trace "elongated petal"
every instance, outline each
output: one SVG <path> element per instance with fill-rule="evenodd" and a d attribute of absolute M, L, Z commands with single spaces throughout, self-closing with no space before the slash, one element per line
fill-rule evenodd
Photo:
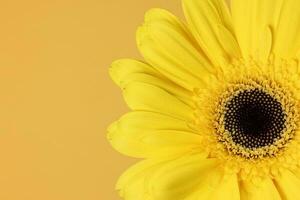
<path fill-rule="evenodd" d="M 237 176 L 236 174 L 232 175 L 224 176 L 223 179 L 219 185 L 213 193 L 213 194 L 211 197 L 211 199 L 218 200 L 228 199 L 233 200 L 240 200 L 240 195 L 238 183 Z"/>
<path fill-rule="evenodd" d="M 202 161 L 207 164 L 200 164 L 197 170 L 202 170 L 206 167 L 201 167 L 201 165 L 205 166 L 212 166 L 215 164 L 211 161 L 205 161 L 206 154 L 186 154 L 181 157 L 171 156 L 164 158 L 147 159 L 136 164 L 123 173 L 119 179 L 117 184 L 116 189 L 120 191 L 120 195 L 127 200 L 138 200 L 143 199 L 143 200 L 148 198 L 152 200 L 157 199 L 153 195 L 153 185 L 157 186 L 165 180 L 158 180 L 157 184 L 153 184 L 152 179 L 155 178 L 155 174 L 159 174 L 160 173 L 167 168 L 171 166 L 182 166 L 182 168 L 193 169 L 192 165 L 197 163 L 198 161 Z M 185 182 L 180 182 L 182 183 L 177 183 L 184 187 Z M 170 170 L 175 172 L 176 168 Z M 165 188 L 161 188 L 162 190 Z"/>
<path fill-rule="evenodd" d="M 158 71 L 153 68 L 145 63 L 136 60 L 130 59 L 121 59 L 113 62 L 111 65 L 110 71 L 110 75 L 113 80 L 116 84 L 122 88 L 125 80 L 130 79 L 130 77 L 134 74 L 145 74 L 159 77 L 161 76 Z"/>
<path fill-rule="evenodd" d="M 118 121 L 111 125 L 109 129 L 108 138 L 115 149 L 127 155 L 135 157 L 158 157 L 190 151 L 198 146 L 202 139 L 200 135 L 193 133 L 186 122 L 175 118 L 157 113 L 145 112 L 133 112 L 125 115 Z"/>
<path fill-rule="evenodd" d="M 179 200 L 183 199 L 191 193 L 195 191 L 196 187 L 202 182 L 206 184 L 210 185 L 209 184 L 219 178 L 218 176 L 212 176 L 212 173 L 209 173 L 217 166 L 217 161 L 213 159 L 204 159 L 201 155 L 195 154 L 196 155 L 185 156 L 179 159 L 173 161 L 166 164 L 154 173 L 152 177 L 149 179 L 150 183 L 149 187 L 150 192 L 154 199 L 161 200 L 170 199 L 175 200 Z M 211 180 L 213 181 L 209 181 L 207 179 L 209 175 Z M 204 182 L 203 181 L 208 181 Z"/>
<path fill-rule="evenodd" d="M 192 95 L 194 95 L 189 91 L 185 89 L 163 76 L 160 72 L 156 70 L 152 67 L 145 63 L 136 60 L 128 59 L 122 59 L 116 61 L 112 63 L 110 70 L 110 74 L 112 78 L 121 88 L 125 90 L 128 85 L 133 82 L 136 82 L 148 84 L 155 86 L 169 93 L 179 99 L 186 104 L 193 107 Z"/>
<path fill-rule="evenodd" d="M 266 50 L 271 49 L 278 57 L 287 58 L 295 57 L 297 52 L 299 51 L 300 41 L 299 33 L 300 29 L 300 20 L 299 22 L 300 14 L 300 2 L 297 0 L 232 0 L 232 13 L 234 26 L 237 38 L 243 53 L 246 56 L 250 55 L 255 56 L 260 52 L 264 57 L 266 53 Z M 270 29 L 266 31 L 267 28 Z"/>
<path fill-rule="evenodd" d="M 273 34 L 270 26 L 266 26 L 264 30 L 262 30 L 261 34 L 260 32 L 259 41 L 257 53 L 257 59 L 263 62 L 269 61 L 268 60 L 268 59 L 271 53 L 272 49 L 271 49 L 272 47 L 274 36 Z"/>
<path fill-rule="evenodd" d="M 222 200 L 224 199 L 237 200 L 241 199 L 238 182 L 236 174 L 228 175 L 222 173 L 222 171 L 217 168 L 218 169 L 214 169 L 209 172 L 207 172 L 208 177 L 212 177 L 212 179 L 208 178 L 208 179 L 201 182 L 199 184 L 193 193 L 189 194 L 187 198 L 184 200 Z"/>
<path fill-rule="evenodd" d="M 156 86 L 144 83 L 135 82 L 128 85 L 124 91 L 125 100 L 131 109 L 136 110 L 140 110 L 158 112 L 167 115 L 173 116 L 180 119 L 185 120 L 192 120 L 193 116 L 193 109 L 188 106 L 171 94 L 164 90 Z"/>
<path fill-rule="evenodd" d="M 274 50 L 275 54 L 280 56 L 284 58 L 289 58 L 294 57 L 297 52 L 299 51 L 300 43 L 300 38 L 299 34 L 300 30 L 300 1 L 296 0 L 284 0 L 282 6 L 280 16 L 278 20 L 278 24 L 275 30 L 276 37 L 274 43 Z"/>
<path fill-rule="evenodd" d="M 265 50 L 270 49 L 271 45 L 270 40 L 261 40 L 269 37 L 269 33 L 265 31 L 268 27 L 274 31 L 277 26 L 283 0 L 232 0 L 231 3 L 232 18 L 236 36 L 244 56 L 245 57 L 252 56 L 257 56 L 260 50 L 263 55 L 265 52 Z M 260 48 L 265 45 L 264 49 Z"/>
<path fill-rule="evenodd" d="M 259 199 L 270 200 L 281 200 L 280 194 L 279 193 L 272 180 L 268 178 L 262 180 L 259 185 L 255 185 L 252 183 L 248 181 L 241 181 L 240 185 L 241 199 L 246 200 L 255 200 Z"/>
<path fill-rule="evenodd" d="M 206 54 L 215 65 L 221 65 L 224 61 L 224 57 L 229 56 L 238 56 L 240 52 L 236 41 L 234 38 L 233 31 L 230 14 L 227 6 L 224 0 L 183 0 L 183 6 L 188 23 L 192 30 L 193 34 L 199 43 L 201 47 Z M 225 28 L 220 29 L 220 26 Z M 222 41 L 225 39 L 226 37 L 226 41 Z"/>
<path fill-rule="evenodd" d="M 165 10 L 159 9 L 153 9 L 146 13 L 144 25 L 139 28 L 137 32 L 137 40 L 138 46 L 145 59 L 155 68 L 171 80 L 189 90 L 202 84 L 208 83 L 207 79 L 210 79 L 215 70 L 205 56 L 197 46 L 190 34 L 182 23 L 175 17 Z"/>
<path fill-rule="evenodd" d="M 156 159 L 148 159 L 150 160 L 145 160 L 138 163 L 129 168 L 128 170 L 124 172 L 117 182 L 116 189 L 119 190 L 120 196 L 127 200 L 138 200 L 150 198 L 148 194 L 147 196 L 146 179 L 149 176 L 165 162 L 169 161 L 168 160 Z"/>
<path fill-rule="evenodd" d="M 287 170 L 281 174 L 281 176 L 275 179 L 275 184 L 279 192 L 282 199 L 284 199 L 291 200 L 299 197 L 299 192 L 300 180 L 296 175 L 291 172 Z"/>
<path fill-rule="evenodd" d="M 237 42 L 233 35 L 226 27 L 222 25 L 218 25 L 218 37 L 221 45 L 228 55 L 228 57 L 233 58 L 240 58 L 241 56 L 240 47 L 239 47 Z"/>

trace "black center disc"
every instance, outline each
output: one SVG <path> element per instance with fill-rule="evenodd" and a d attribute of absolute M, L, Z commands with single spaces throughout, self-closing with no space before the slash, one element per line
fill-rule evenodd
<path fill-rule="evenodd" d="M 226 103 L 225 110 L 225 128 L 230 134 L 234 143 L 238 144 L 246 148 L 258 148 L 268 146 L 274 143 L 281 135 L 285 127 L 285 123 L 286 119 L 284 111 L 280 102 L 269 94 L 259 89 L 253 89 L 251 90 L 247 90 L 239 93 Z"/>

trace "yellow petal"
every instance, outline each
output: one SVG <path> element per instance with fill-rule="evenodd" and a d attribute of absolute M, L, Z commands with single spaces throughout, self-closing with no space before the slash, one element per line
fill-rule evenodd
<path fill-rule="evenodd" d="M 218 27 L 218 37 L 221 45 L 226 52 L 229 56 L 229 58 L 240 58 L 241 56 L 241 54 L 240 49 L 236 40 L 233 35 L 227 28 L 222 25 L 219 24 Z"/>
<path fill-rule="evenodd" d="M 247 181 L 241 181 L 240 185 L 241 199 L 244 200 L 256 200 L 260 199 L 267 200 L 281 200 L 280 194 L 278 193 L 277 189 L 274 184 L 272 180 L 268 178 L 264 179 L 264 181 L 263 179 L 259 185 L 255 185 L 251 182 Z"/>
<path fill-rule="evenodd" d="M 197 187 L 196 191 L 188 195 L 184 200 L 208 200 L 212 199 L 210 197 L 213 193 L 213 189 L 207 185 L 205 185 L 201 187 Z"/>
<path fill-rule="evenodd" d="M 265 36 L 266 31 L 266 27 L 270 27 L 274 31 L 277 26 L 283 0 L 231 0 L 231 6 L 232 18 L 235 32 L 237 39 L 242 51 L 244 57 L 252 56 L 256 56 L 262 47 L 261 39 L 265 37 L 269 37 L 267 32 Z M 266 50 L 262 50 L 262 54 L 266 53 L 270 48 L 270 40 L 264 41 Z"/>
<path fill-rule="evenodd" d="M 116 188 L 119 192 L 120 196 L 127 200 L 138 200 L 145 199 L 149 198 L 146 185 L 146 177 L 150 175 L 165 162 L 169 160 L 156 159 L 152 160 L 152 159 L 148 160 L 145 160 L 138 163 L 134 165 L 124 172 L 120 178 L 119 178 L 117 183 Z"/>
<path fill-rule="evenodd" d="M 191 155 L 184 155 L 181 157 L 170 156 L 166 158 L 158 159 L 159 158 L 152 159 L 148 159 L 140 162 L 134 165 L 124 172 L 117 182 L 116 189 L 119 190 L 120 196 L 127 200 L 152 200 L 157 199 L 153 195 L 151 191 L 151 185 L 156 184 L 151 181 L 153 175 L 166 167 L 176 163 L 178 163 L 178 165 L 183 164 L 184 160 L 188 160 L 191 162 L 199 160 L 203 160 L 206 156 L 205 154 L 196 154 L 191 160 Z M 176 170 L 175 168 L 171 170 Z"/>
<path fill-rule="evenodd" d="M 181 87 L 175 83 L 169 80 L 156 70 L 152 67 L 142 62 L 130 59 L 122 59 L 113 62 L 110 69 L 110 74 L 112 78 L 122 89 L 126 89 L 127 85 L 133 82 L 140 82 L 150 84 L 158 87 L 162 89 L 175 96 L 189 106 L 193 106 L 194 104 L 192 97 L 193 94 L 189 91 Z"/>
<path fill-rule="evenodd" d="M 281 176 L 275 179 L 275 184 L 280 194 L 282 199 L 288 200 L 292 200 L 300 198 L 299 193 L 300 179 L 294 174 L 291 172 L 287 170 L 285 170 L 281 175 Z"/>
<path fill-rule="evenodd" d="M 223 179 L 219 185 L 215 190 L 210 198 L 216 200 L 240 200 L 240 195 L 237 177 L 235 174 L 233 175 L 224 176 Z"/>
<path fill-rule="evenodd" d="M 139 173 L 143 173 L 148 169 L 161 162 L 160 160 L 148 159 L 141 161 L 127 169 L 119 178 L 117 182 L 116 187 L 117 190 L 121 190 L 125 188 L 131 181 L 134 181 L 135 176 L 139 174 Z"/>
<path fill-rule="evenodd" d="M 198 154 L 188 156 L 187 155 L 177 160 L 175 160 L 166 164 L 154 173 L 149 180 L 149 190 L 154 199 L 161 200 L 171 199 L 174 200 L 180 200 L 191 194 L 202 181 L 206 181 L 211 171 L 213 171 L 217 164 L 217 161 L 213 159 L 206 159 L 202 156 Z M 211 179 L 215 179 L 216 177 L 210 176 Z"/>
<path fill-rule="evenodd" d="M 111 64 L 111 68 L 109 69 L 110 75 L 113 80 L 117 85 L 121 87 L 123 86 L 122 83 L 128 79 L 129 79 L 132 74 L 140 73 L 159 77 L 160 76 L 159 72 L 150 66 L 142 62 L 136 60 L 130 59 L 121 59 L 115 61 Z"/>
<path fill-rule="evenodd" d="M 273 42 L 273 37 L 271 29 L 271 27 L 267 26 L 269 27 L 264 27 L 266 28 L 262 31 L 260 39 L 260 42 L 257 53 L 258 53 L 257 57 L 259 61 L 265 62 L 267 61 L 270 55 Z"/>
<path fill-rule="evenodd" d="M 146 112 L 132 112 L 125 115 L 118 121 L 111 125 L 108 130 L 108 138 L 114 148 L 124 154 L 135 157 L 155 157 L 181 153 L 190 151 L 199 146 L 202 139 L 200 135 L 194 133 L 184 121 L 156 113 Z"/>
<path fill-rule="evenodd" d="M 290 58 L 295 56 L 299 49 L 300 45 L 300 38 L 299 34 L 300 30 L 300 1 L 298 0 L 285 0 L 283 3 L 278 21 L 278 24 L 275 30 L 276 37 L 275 39 L 274 50 L 275 54 L 280 56 L 281 57 L 286 58 Z"/>
<path fill-rule="evenodd" d="M 223 57 L 226 53 L 223 48 L 218 38 L 219 34 L 218 35 L 219 30 L 217 25 L 220 24 L 226 28 L 231 35 L 233 32 L 230 15 L 228 8 L 224 0 L 183 0 L 183 6 L 186 18 L 191 29 L 195 37 L 203 50 L 213 63 L 216 65 L 222 64 L 224 59 Z M 232 38 L 234 37 L 226 37 L 229 39 L 228 43 L 231 41 L 233 46 L 237 46 Z M 235 55 L 239 53 L 240 52 L 234 52 Z M 236 50 L 234 47 L 230 50 Z M 232 53 L 231 51 L 227 53 Z"/>
<path fill-rule="evenodd" d="M 129 106 L 133 110 L 138 110 L 151 111 L 161 113 L 167 115 L 173 116 L 180 119 L 185 120 L 192 120 L 193 116 L 193 109 L 185 104 L 174 96 L 162 89 L 153 85 L 138 82 L 134 82 L 127 85 L 123 93 L 124 93 L 125 100 Z"/>
<path fill-rule="evenodd" d="M 184 199 L 187 200 L 210 200 L 214 199 L 212 197 L 215 193 L 215 192 L 218 188 L 221 182 L 223 174 L 218 168 L 214 168 L 216 169 L 211 169 L 211 171 L 209 171 L 202 175 L 201 181 L 194 190 L 195 191 L 191 193 Z"/>
<path fill-rule="evenodd" d="M 198 187 L 194 190 L 196 192 L 194 192 L 188 196 L 185 200 L 237 200 L 241 199 L 243 200 L 245 199 L 240 198 L 240 194 L 238 182 L 236 174 L 230 175 L 225 175 L 218 167 L 207 174 L 207 179 L 200 182 Z"/>
<path fill-rule="evenodd" d="M 145 59 L 156 69 L 170 79 L 188 90 L 193 90 L 193 88 L 208 82 L 207 79 L 210 79 L 215 70 L 196 45 L 189 33 L 182 23 L 175 17 L 165 10 L 159 9 L 153 9 L 146 13 L 144 25 L 137 30 L 137 40 L 138 46 Z"/>

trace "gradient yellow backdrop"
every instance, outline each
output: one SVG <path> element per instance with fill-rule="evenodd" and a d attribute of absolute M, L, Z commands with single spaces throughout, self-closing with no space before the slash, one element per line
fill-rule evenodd
<path fill-rule="evenodd" d="M 114 187 L 117 178 L 134 160 L 121 155 L 113 150 L 106 140 L 106 126 L 127 111 L 119 90 L 112 82 L 108 76 L 108 68 L 112 60 L 125 57 L 140 58 L 135 45 L 135 29 L 142 22 L 144 12 L 153 7 L 160 7 L 168 9 L 181 16 L 180 0 L 82 0 L 78 1 L 58 0 L 34 0 L 22 1 L 11 0 L 0 2 L 0 155 L 0 200 L 115 200 L 119 199 Z"/>

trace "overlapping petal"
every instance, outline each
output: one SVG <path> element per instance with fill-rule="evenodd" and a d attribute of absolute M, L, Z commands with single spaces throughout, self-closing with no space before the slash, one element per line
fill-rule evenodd
<path fill-rule="evenodd" d="M 224 0 L 183 0 L 183 6 L 189 27 L 191 28 L 193 34 L 197 40 L 204 52 L 208 56 L 215 66 L 222 65 L 228 58 L 233 57 L 237 58 L 240 57 L 240 51 L 239 46 L 235 38 L 231 20 L 231 16 L 228 8 Z"/>
<path fill-rule="evenodd" d="M 128 59 L 121 59 L 123 60 L 118 60 L 113 63 L 110 69 L 110 74 L 113 79 L 123 90 L 125 98 L 130 108 L 134 110 L 145 110 L 158 112 L 162 112 L 169 115 L 172 114 L 180 118 L 184 118 L 189 119 L 191 115 L 191 110 L 193 106 L 192 97 L 192 93 L 173 82 L 169 80 L 156 70 L 152 67 L 142 62 L 134 60 Z M 173 102 L 176 106 L 170 108 Z"/>
<path fill-rule="evenodd" d="M 271 47 L 271 52 L 282 58 L 293 58 L 299 50 L 300 40 L 299 32 L 300 30 L 300 20 L 299 22 L 300 14 L 300 2 L 296 0 L 231 0 L 231 8 L 234 28 L 238 41 L 245 56 L 255 56 L 263 51 L 265 51 Z M 267 48 L 261 48 L 262 44 Z"/>
<path fill-rule="evenodd" d="M 148 62 L 155 68 L 171 80 L 177 83 L 188 90 L 192 90 L 202 84 L 207 84 L 209 79 L 212 77 L 216 70 L 212 66 L 210 62 L 200 49 L 187 29 L 177 18 L 166 11 L 161 9 L 153 9 L 146 13 L 144 25 L 139 28 L 137 32 L 137 41 L 139 49 L 146 60 Z"/>
<path fill-rule="evenodd" d="M 220 179 L 220 174 L 211 173 L 211 168 L 217 167 L 218 163 L 213 159 L 205 160 L 206 154 L 196 153 L 198 154 L 186 154 L 180 158 L 172 157 L 173 156 L 161 159 L 157 158 L 153 159 L 148 159 L 140 162 L 128 169 L 119 179 L 117 184 L 117 188 L 120 192 L 120 195 L 127 200 L 132 200 L 145 199 L 149 197 L 149 199 L 170 199 L 179 200 L 184 198 L 188 194 L 187 191 L 193 191 L 197 187 L 198 187 L 201 180 L 207 180 L 206 184 L 201 186 L 203 187 L 208 186 L 213 188 Z M 200 173 L 202 179 L 198 179 Z"/>
<path fill-rule="evenodd" d="M 158 114 L 160 113 L 138 111 L 136 112 L 132 112 L 125 115 L 119 120 L 112 124 L 109 129 L 108 138 L 115 149 L 127 155 L 135 157 L 155 157 L 164 156 L 172 154 L 179 154 L 183 152 L 191 151 L 199 146 L 202 138 L 189 127 L 187 122 L 166 115 Z"/>
<path fill-rule="evenodd" d="M 212 182 L 217 182 L 218 176 L 214 176 L 214 173 L 210 173 L 212 169 L 216 168 L 218 164 L 217 160 L 213 159 L 205 159 L 205 157 L 200 154 L 195 154 L 193 155 L 186 155 L 182 157 L 172 161 L 165 164 L 160 168 L 152 174 L 149 180 L 149 189 L 154 199 L 160 200 L 171 199 L 176 200 L 180 200 L 185 198 L 191 194 L 202 183 L 206 183 L 201 187 L 205 187 L 205 185 L 209 185 L 213 188 Z M 208 176 L 212 180 L 208 181 Z"/>
<path fill-rule="evenodd" d="M 286 199 L 288 200 L 297 199 L 300 197 L 299 194 L 300 179 L 293 173 L 290 171 L 286 170 L 282 172 L 282 174 L 277 178 L 276 178 L 274 182 L 281 197 L 281 199 Z"/>
<path fill-rule="evenodd" d="M 240 198 L 239 188 L 238 183 L 237 177 L 236 175 L 224 176 L 221 171 L 218 170 L 218 169 L 214 169 L 209 171 L 206 175 L 202 175 L 201 178 L 201 182 L 195 190 L 195 192 L 189 194 L 187 198 L 184 200 L 221 200 L 226 199 L 239 200 Z"/>
<path fill-rule="evenodd" d="M 156 170 L 165 162 L 167 162 L 167 160 L 155 159 L 147 159 L 149 160 L 144 160 L 134 165 L 124 172 L 117 182 L 116 189 L 119 190 L 120 196 L 127 200 L 135 200 L 148 199 L 150 195 L 147 191 L 146 184 L 147 186 L 148 177 Z"/>
<path fill-rule="evenodd" d="M 260 199 L 269 200 L 281 200 L 280 194 L 279 193 L 272 180 L 273 179 L 267 178 L 263 180 L 258 184 L 256 186 L 253 182 L 249 181 L 241 181 L 240 186 L 240 195 L 242 200 L 256 200 Z"/>

